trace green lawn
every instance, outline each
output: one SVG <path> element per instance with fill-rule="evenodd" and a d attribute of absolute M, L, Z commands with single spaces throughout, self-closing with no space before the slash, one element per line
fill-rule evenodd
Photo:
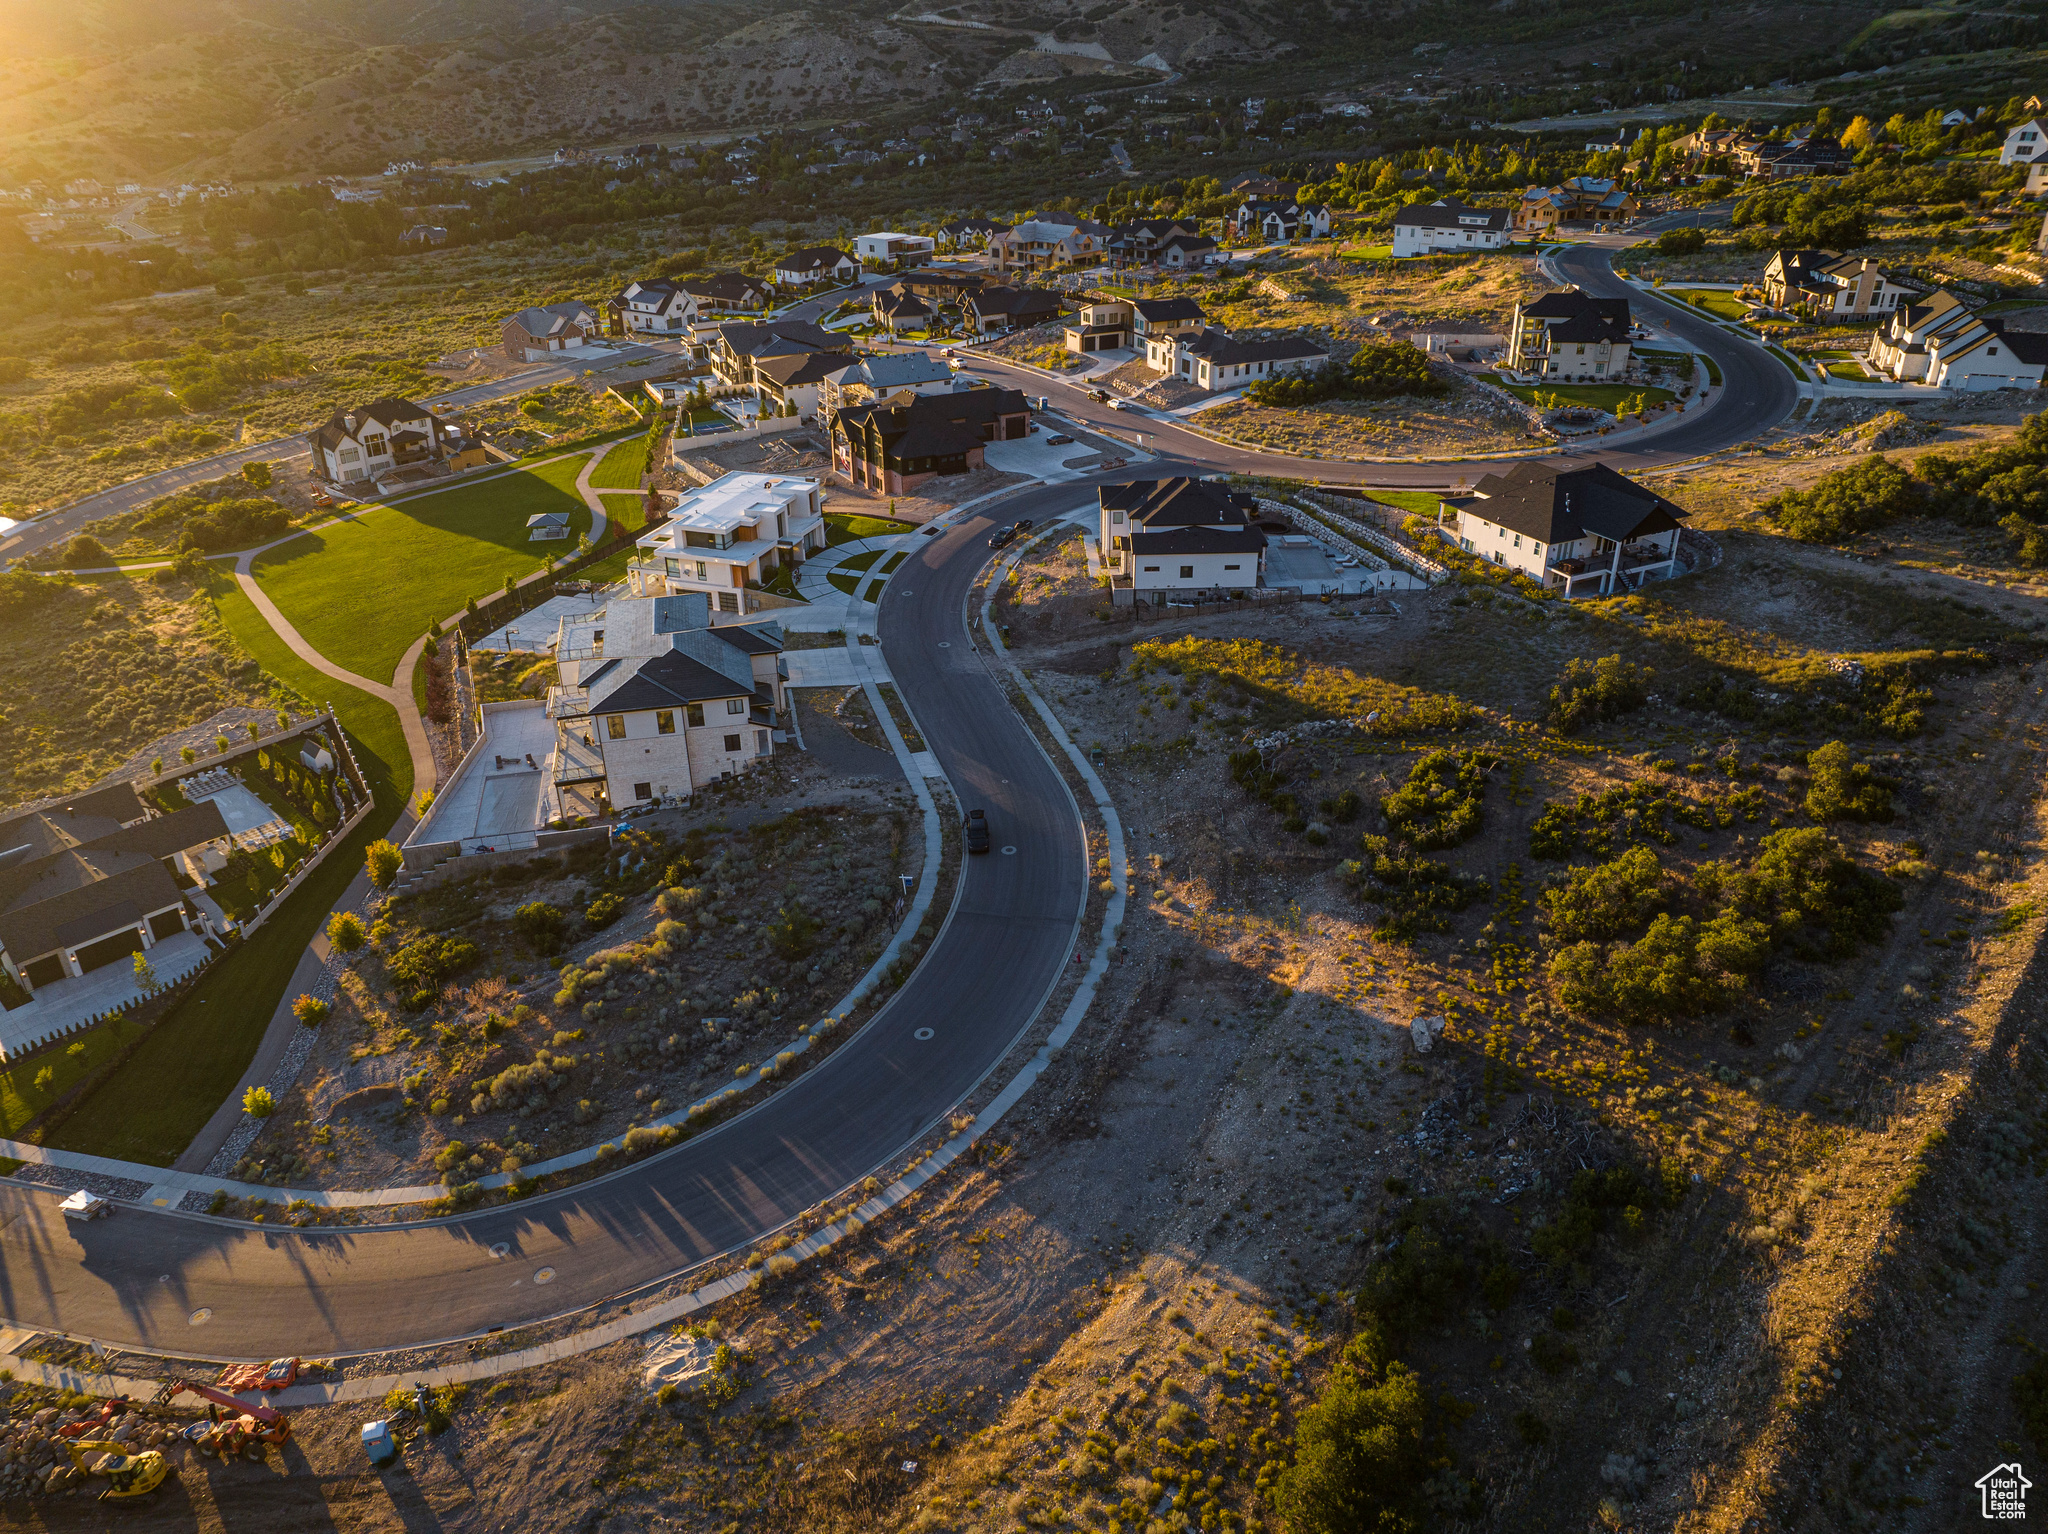
<path fill-rule="evenodd" d="M 599 497 L 606 510 L 607 520 L 606 540 L 625 532 L 636 533 L 645 529 L 648 496 L 613 492 Z"/>
<path fill-rule="evenodd" d="M 879 602 L 884 588 L 884 582 L 878 580 L 869 583 L 863 595 L 863 599 L 871 604 Z"/>
<path fill-rule="evenodd" d="M 1656 365 L 1672 368 L 1691 368 L 1695 354 L 1637 347 L 1633 352 L 1633 356 Z"/>
<path fill-rule="evenodd" d="M 1434 518 L 1438 511 L 1442 493 L 1432 491 L 1406 491 L 1371 489 L 1369 493 L 1372 500 L 1402 510 L 1411 514 Z"/>
<path fill-rule="evenodd" d="M 1790 354 L 1775 346 L 1767 346 L 1766 350 L 1783 364 L 1801 382 L 1809 381 L 1809 374 Z"/>
<path fill-rule="evenodd" d="M 374 810 L 252 938 L 219 961 L 151 1034 L 121 1070 L 94 1092 L 48 1141 L 55 1147 L 167 1166 L 177 1158 L 229 1094 L 246 1069 L 307 945 L 363 863 L 363 848 L 389 831 L 412 788 L 411 763 L 396 713 L 387 706 L 308 667 L 279 640 L 237 585 L 225 580 L 215 583 L 215 608 L 233 636 L 266 670 L 313 701 L 333 704 L 377 800 Z"/>
<path fill-rule="evenodd" d="M 1711 356 L 1701 354 L 1701 360 L 1706 368 L 1711 386 L 1718 387 L 1722 385 L 1723 381 L 1722 375 L 1717 363 Z"/>
<path fill-rule="evenodd" d="M 885 575 L 891 574 L 909 558 L 908 552 L 900 551 L 889 556 L 878 573 Z"/>
<path fill-rule="evenodd" d="M 915 531 L 916 524 L 901 520 L 855 513 L 827 512 L 824 518 L 827 526 L 828 546 L 873 537 L 895 535 Z"/>
<path fill-rule="evenodd" d="M 651 440 L 645 432 L 611 445 L 591 475 L 590 484 L 595 489 L 637 489 L 641 485 L 646 469 Z"/>
<path fill-rule="evenodd" d="M 1739 321 L 1746 317 L 1749 309 L 1729 292 L 1717 290 L 1666 288 L 1658 290 L 1661 295 L 1686 303 L 1722 318 Z"/>
<path fill-rule="evenodd" d="M 524 576 L 567 550 L 562 542 L 535 544 L 527 542 L 526 519 L 539 512 L 568 513 L 573 537 L 588 533 L 591 515 L 572 486 L 586 459 L 579 454 L 546 465 L 364 511 L 356 519 L 297 537 L 261 556 L 253 566 L 259 583 L 303 636 L 326 656 L 353 671 L 380 682 L 392 677 L 406 649 L 428 626 L 460 610 L 468 598 L 502 591 L 506 575 Z"/>
<path fill-rule="evenodd" d="M 1812 353 L 1810 360 L 1825 364 L 1831 376 L 1855 379 L 1867 379 L 1871 376 L 1864 367 L 1861 360 L 1856 354 L 1838 351 Z"/>
<path fill-rule="evenodd" d="M 1677 396 L 1670 390 L 1637 387 L 1623 384 L 1564 384 L 1552 386 L 1528 386 L 1512 384 L 1496 378 L 1502 388 L 1527 403 L 1538 404 L 1538 397 L 1568 405 L 1580 405 L 1612 413 L 1626 401 L 1641 400 L 1643 409 L 1675 400 Z"/>
<path fill-rule="evenodd" d="M 62 1046 L 0 1067 L 0 1137 L 15 1138 L 34 1116 L 41 1112 L 84 1076 L 105 1063 L 142 1032 L 140 1025 L 122 1017 L 79 1034 Z M 46 1091 L 35 1085 L 36 1076 L 47 1067 L 53 1075 Z"/>
<path fill-rule="evenodd" d="M 850 595 L 857 594 L 860 573 L 868 571 L 882 555 L 883 550 L 867 550 L 849 557 L 827 572 L 828 582 L 836 588 Z"/>
<path fill-rule="evenodd" d="M 1392 248 L 1390 244 L 1361 246 L 1341 251 L 1340 255 L 1343 259 L 1360 261 L 1390 259 L 1392 255 Z"/>

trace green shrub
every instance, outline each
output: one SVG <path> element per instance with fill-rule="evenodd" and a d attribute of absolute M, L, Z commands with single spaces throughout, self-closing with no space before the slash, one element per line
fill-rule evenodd
<path fill-rule="evenodd" d="M 1733 1003 L 1769 952 L 1768 928 L 1731 910 L 1701 925 L 1689 916 L 1657 915 L 1640 940 L 1604 946 L 1590 941 L 1576 943 L 1555 955 L 1549 971 L 1567 1008 L 1585 1015 L 1610 1015 L 1625 1023 L 1676 1021 L 1719 1010 Z"/>
<path fill-rule="evenodd" d="M 387 889 L 395 879 L 403 864 L 402 851 L 394 844 L 384 838 L 369 844 L 366 850 L 366 867 L 372 883 L 379 889 Z"/>
<path fill-rule="evenodd" d="M 600 929 L 614 923 L 624 911 L 626 903 L 623 896 L 608 892 L 597 896 L 591 901 L 584 914 L 587 924 L 594 929 Z"/>
<path fill-rule="evenodd" d="M 1874 776 L 1869 766 L 1852 762 L 1849 747 L 1837 740 L 1809 754 L 1808 763 L 1812 776 L 1804 807 L 1808 816 L 1819 823 L 1840 820 L 1886 821 L 1892 818 L 1892 787 Z"/>
<path fill-rule="evenodd" d="M 550 953 L 559 947 L 566 928 L 566 914 L 548 902 L 536 900 L 522 905 L 514 911 L 513 928 L 536 953 Z"/>
<path fill-rule="evenodd" d="M 305 1027 L 318 1027 L 330 1015 L 331 1007 L 327 1002 L 307 994 L 302 994 L 292 1003 L 293 1016 Z"/>
<path fill-rule="evenodd" d="M 441 982 L 470 967 L 480 960 L 481 954 L 475 944 L 461 937 L 427 934 L 407 944 L 391 957 L 387 965 L 393 980 L 418 989 L 430 990 Z"/>
<path fill-rule="evenodd" d="M 1573 733 L 1601 719 L 1614 717 L 1641 707 L 1648 699 L 1653 672 L 1616 654 L 1590 661 L 1575 657 L 1569 660 L 1549 697 L 1552 722 L 1563 733 Z"/>
<path fill-rule="evenodd" d="M 273 1095 L 266 1086 L 252 1086 L 245 1091 L 242 1101 L 245 1112 L 252 1116 L 260 1119 L 269 1117 L 275 1110 L 275 1101 Z"/>
<path fill-rule="evenodd" d="M 1360 1368 L 1346 1352 L 1315 1403 L 1301 1412 L 1296 1425 L 1294 1457 L 1272 1488 L 1273 1505 L 1291 1534 L 1402 1534 L 1428 1526 L 1430 1516 L 1421 1496 L 1433 1466 L 1428 1407 L 1420 1376 L 1400 1362 L 1387 1363 L 1383 1372 Z"/>
<path fill-rule="evenodd" d="M 1640 933 L 1667 901 L 1663 872 L 1655 854 L 1645 847 L 1635 847 L 1610 862 L 1571 871 L 1566 885 L 1547 891 L 1539 898 L 1548 914 L 1553 933 L 1563 942 L 1607 941 Z"/>
<path fill-rule="evenodd" d="M 1922 489 L 1912 476 L 1879 453 L 1853 465 L 1826 474 L 1807 491 L 1788 491 L 1765 503 L 1763 510 L 1795 538 L 1811 542 L 1837 542 L 1850 535 L 1872 530 L 1921 508 Z"/>
<path fill-rule="evenodd" d="M 1491 896 L 1490 884 L 1484 878 L 1459 872 L 1445 864 L 1416 855 L 1394 851 L 1387 837 L 1368 834 L 1360 839 L 1364 857 L 1341 864 L 1338 876 L 1362 898 L 1379 905 L 1384 913 L 1374 932 L 1392 941 L 1408 941 L 1422 931 L 1440 932 L 1449 930 L 1449 916 Z"/>
<path fill-rule="evenodd" d="M 1414 764 L 1404 785 L 1380 801 L 1391 831 L 1418 848 L 1443 848 L 1463 843 L 1479 831 L 1483 816 L 1483 795 L 1487 774 L 1500 760 L 1496 754 L 1476 750 L 1457 754 L 1442 750 L 1430 753 Z"/>
<path fill-rule="evenodd" d="M 1785 944 L 1804 958 L 1844 959 L 1863 944 L 1880 940 L 1888 929 L 1890 916 L 1904 905 L 1903 893 L 1889 878 L 1858 867 L 1834 838 L 1821 827 L 1779 830 L 1763 837 L 1756 861 L 1746 870 L 1725 862 L 1707 863 L 1695 871 L 1694 882 L 1702 895 L 1767 926 L 1775 943 Z"/>
<path fill-rule="evenodd" d="M 101 541 L 89 534 L 79 534 L 72 538 L 66 548 L 64 559 L 66 566 L 73 569 L 103 567 L 113 564 L 113 558 Z"/>

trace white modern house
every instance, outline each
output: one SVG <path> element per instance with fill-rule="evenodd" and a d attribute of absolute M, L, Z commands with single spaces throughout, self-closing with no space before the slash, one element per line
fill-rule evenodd
<path fill-rule="evenodd" d="M 1511 239 L 1512 209 L 1474 209 L 1453 195 L 1432 202 L 1409 205 L 1395 215 L 1390 253 L 1396 258 L 1463 251 L 1498 250 Z"/>
<path fill-rule="evenodd" d="M 1885 327 L 1874 336 L 1865 360 L 1871 368 L 1896 382 L 1921 382 L 1937 387 L 1969 391 L 2039 388 L 2048 369 L 2048 334 L 2002 329 L 2003 317 L 1983 315 L 1943 288 L 1928 296 L 1927 302 L 1893 309 Z"/>
<path fill-rule="evenodd" d="M 1675 574 L 1682 508 L 1602 464 L 1567 471 L 1524 462 L 1503 475 L 1490 474 L 1481 479 L 1471 495 L 1442 501 L 1443 528 L 1462 548 L 1491 563 L 1514 570 L 1569 597 L 1609 595 Z"/>
<path fill-rule="evenodd" d="M 666 520 L 637 539 L 637 552 L 627 569 L 630 589 L 634 596 L 704 595 L 716 614 L 746 615 L 762 609 L 758 589 L 784 567 L 795 567 L 827 544 L 819 483 L 799 476 L 733 472 L 683 495 Z"/>
<path fill-rule="evenodd" d="M 933 237 L 885 231 L 861 235 L 855 238 L 855 254 L 863 268 L 893 270 L 908 264 L 916 265 L 930 259 L 936 254 L 936 242 Z"/>
<path fill-rule="evenodd" d="M 607 306 L 613 333 L 671 334 L 688 330 L 698 317 L 697 298 L 678 283 L 662 279 L 629 283 Z"/>
<path fill-rule="evenodd" d="M 1214 599 L 1260 586 L 1265 566 L 1266 537 L 1252 525 L 1257 499 L 1232 492 L 1222 483 L 1183 476 L 1102 486 L 1099 490 L 1098 559 L 1116 605 Z"/>
<path fill-rule="evenodd" d="M 404 467 L 431 462 L 444 456 L 443 425 L 424 406 L 389 396 L 358 408 L 338 412 L 308 435 L 316 474 L 334 484 L 374 479 Z"/>
<path fill-rule="evenodd" d="M 1258 339 L 1241 339 L 1216 326 L 1149 332 L 1145 337 L 1146 363 L 1152 370 L 1181 378 L 1204 390 L 1231 390 L 1265 379 L 1312 371 L 1328 361 L 1328 354 L 1307 337 L 1297 334 Z"/>

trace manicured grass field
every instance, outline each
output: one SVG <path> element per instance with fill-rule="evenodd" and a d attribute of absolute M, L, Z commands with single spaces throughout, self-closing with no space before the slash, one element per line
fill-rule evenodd
<path fill-rule="evenodd" d="M 1349 260 L 1376 260 L 1391 259 L 1392 253 L 1391 244 L 1354 247 L 1340 251 L 1341 258 Z"/>
<path fill-rule="evenodd" d="M 595 489 L 635 489 L 640 486 L 646 469 L 651 440 L 644 433 L 612 444 L 591 474 L 590 484 Z"/>
<path fill-rule="evenodd" d="M 825 516 L 829 546 L 871 537 L 895 535 L 915 531 L 916 524 L 901 520 L 855 513 L 828 512 Z"/>
<path fill-rule="evenodd" d="M 0 1137 L 16 1138 L 23 1127 L 85 1075 L 104 1064 L 141 1033 L 141 1025 L 120 1017 L 79 1034 L 58 1047 L 8 1064 L 0 1073 Z M 36 1087 L 36 1077 L 46 1068 L 53 1074 L 47 1090 Z"/>
<path fill-rule="evenodd" d="M 1661 295 L 1706 311 L 1718 317 L 1738 321 L 1746 317 L 1749 309 L 1730 293 L 1717 290 L 1667 288 L 1658 290 Z"/>
<path fill-rule="evenodd" d="M 1441 495 L 1432 491 L 1407 491 L 1372 489 L 1368 492 L 1372 500 L 1414 514 L 1433 518 L 1438 511 Z"/>
<path fill-rule="evenodd" d="M 868 550 L 848 557 L 827 573 L 828 582 L 836 588 L 851 595 L 856 593 L 859 585 L 859 573 L 869 570 L 882 555 L 883 550 Z"/>
<path fill-rule="evenodd" d="M 1806 370 L 1786 352 L 1775 346 L 1767 346 L 1766 350 L 1778 360 L 1801 382 L 1809 381 L 1809 376 Z"/>
<path fill-rule="evenodd" d="M 314 701 L 333 704 L 376 798 L 375 808 L 256 934 L 219 961 L 156 1028 L 120 1071 L 97 1089 L 47 1142 L 55 1147 L 167 1166 L 177 1158 L 233 1089 L 247 1068 L 304 951 L 363 863 L 364 847 L 389 831 L 413 786 L 410 760 L 396 713 L 387 706 L 312 669 L 293 655 L 231 580 L 215 583 L 215 607 L 234 638 L 269 672 Z"/>
<path fill-rule="evenodd" d="M 357 519 L 290 540 L 258 558 L 253 569 L 261 586 L 308 642 L 340 665 L 379 682 L 391 678 L 407 647 L 432 624 L 460 610 L 468 598 L 500 591 L 508 574 L 524 576 L 565 551 L 564 543 L 528 543 L 526 519 L 540 512 L 567 512 L 573 538 L 588 533 L 592 517 L 572 486 L 586 459 L 579 453 L 542 466 L 363 511 Z"/>
<path fill-rule="evenodd" d="M 1857 355 L 1847 352 L 1831 351 L 1811 354 L 1811 360 L 1825 364 L 1831 376 L 1861 380 L 1868 379 L 1870 375 Z"/>
<path fill-rule="evenodd" d="M 1546 401 L 1553 399 L 1565 405 L 1579 405 L 1610 412 L 1626 401 L 1641 400 L 1643 409 L 1674 400 L 1677 396 L 1670 390 L 1637 387 L 1621 384 L 1569 384 L 1533 386 L 1516 385 L 1495 379 L 1508 392 L 1528 403 L 1537 403 L 1539 395 Z"/>

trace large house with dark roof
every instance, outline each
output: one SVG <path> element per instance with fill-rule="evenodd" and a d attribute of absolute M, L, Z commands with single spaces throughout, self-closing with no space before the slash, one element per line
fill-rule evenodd
<path fill-rule="evenodd" d="M 1184 476 L 1101 486 L 1099 490 L 1098 556 L 1102 573 L 1109 578 L 1113 604 L 1125 605 L 1211 598 L 1261 585 L 1267 538 L 1252 524 L 1257 508 L 1255 496 L 1234 492 L 1218 482 Z"/>
<path fill-rule="evenodd" d="M 756 364 L 772 357 L 843 351 L 846 339 L 808 321 L 779 320 L 762 323 L 737 322 L 719 326 L 709 352 L 714 375 L 724 386 L 751 388 L 757 385 Z"/>
<path fill-rule="evenodd" d="M 1154 371 L 1177 377 L 1204 390 L 1228 390 L 1276 377 L 1312 371 L 1329 361 L 1326 351 L 1298 332 L 1259 339 L 1237 337 L 1218 327 L 1194 327 L 1152 332 L 1145 337 L 1146 363 Z"/>
<path fill-rule="evenodd" d="M 679 286 L 694 299 L 698 312 L 760 311 L 767 306 L 773 290 L 768 282 L 736 272 L 723 272 L 684 281 Z"/>
<path fill-rule="evenodd" d="M 607 303 L 605 316 L 607 333 L 617 335 L 649 333 L 670 334 L 688 330 L 697 317 L 697 299 L 679 283 L 663 279 L 631 282 Z"/>
<path fill-rule="evenodd" d="M 811 418 L 821 405 L 821 394 L 828 380 L 856 363 L 850 352 L 818 352 L 765 358 L 755 362 L 756 394 L 761 414 Z"/>
<path fill-rule="evenodd" d="M 969 329 L 978 334 L 998 333 L 1025 328 L 1058 318 L 1064 312 L 1060 294 L 1045 290 L 1004 285 L 985 287 L 963 295 L 960 301 L 963 320 Z"/>
<path fill-rule="evenodd" d="M 1454 195 L 1402 208 L 1394 217 L 1390 253 L 1397 258 L 1420 255 L 1500 249 L 1511 240 L 1512 213 L 1506 208 L 1483 209 L 1471 207 Z"/>
<path fill-rule="evenodd" d="M 1901 303 L 1909 302 L 1917 291 L 1897 282 L 1870 258 L 1848 257 L 1824 250 L 1777 250 L 1766 267 L 1762 284 L 1768 302 L 1776 309 L 1802 311 L 1816 316 L 1863 318 L 1887 315 Z"/>
<path fill-rule="evenodd" d="M 793 251 L 777 259 L 771 273 L 774 283 L 783 286 L 804 286 L 834 281 L 844 284 L 854 281 L 860 276 L 860 264 L 849 252 L 834 246 L 819 246 Z"/>
<path fill-rule="evenodd" d="M 834 470 L 849 482 L 883 494 L 904 495 L 931 478 L 965 473 L 984 464 L 986 442 L 1026 439 L 1029 431 L 1029 404 L 1021 390 L 978 387 L 946 394 L 893 396 L 836 411 L 831 422 Z"/>
<path fill-rule="evenodd" d="M 1680 524 L 1689 514 L 1673 502 L 1602 464 L 1567 470 L 1524 462 L 1504 474 L 1485 475 L 1469 496 L 1444 499 L 1442 509 L 1453 518 L 1449 529 L 1461 547 L 1489 562 L 1515 570 L 1569 597 L 1609 595 L 1675 574 Z"/>
<path fill-rule="evenodd" d="M 181 853 L 228 836 L 229 830 L 217 805 L 205 800 L 166 814 L 153 812 L 125 781 L 0 818 L 0 968 L 24 992 L 85 975 L 190 930 L 199 919 L 185 901 L 172 863 Z"/>
<path fill-rule="evenodd" d="M 1628 300 L 1595 298 L 1573 286 L 1544 295 L 1533 303 L 1516 305 L 1503 369 L 1520 382 L 1618 382 L 1628 371 L 1631 349 L 1631 321 Z"/>
<path fill-rule="evenodd" d="M 548 692 L 547 707 L 557 731 L 553 765 L 556 808 L 564 816 L 604 813 L 606 809 L 689 795 L 705 782 L 735 775 L 774 752 L 777 716 L 788 706 L 782 629 L 774 622 L 718 621 L 718 610 L 704 592 L 614 597 L 601 609 L 561 619 L 555 643 L 559 683 Z"/>

